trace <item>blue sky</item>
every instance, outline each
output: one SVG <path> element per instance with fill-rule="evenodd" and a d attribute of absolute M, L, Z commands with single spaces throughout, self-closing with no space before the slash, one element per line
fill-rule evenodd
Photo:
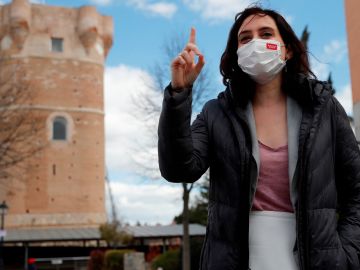
<path fill-rule="evenodd" d="M 114 44 L 106 62 L 108 66 L 117 66 L 121 64 L 144 69 L 148 69 L 157 58 L 161 57 L 161 47 L 167 37 L 171 36 L 173 32 L 187 33 L 192 25 L 196 27 L 198 44 L 201 50 L 206 53 L 206 58 L 214 65 L 213 69 L 217 72 L 218 62 L 226 41 L 228 31 L 233 21 L 233 16 L 235 12 L 255 1 L 243 0 L 184 0 L 170 1 L 128 0 L 37 0 L 50 5 L 58 5 L 68 7 L 77 7 L 90 4 L 97 6 L 99 12 L 113 17 L 115 26 Z M 342 62 L 332 61 L 324 51 L 326 46 L 331 46 L 332 42 L 339 41 L 341 46 L 346 44 L 346 31 L 343 1 L 327 1 L 323 0 L 315 1 L 306 0 L 300 1 L 266 0 L 268 1 L 256 1 L 264 7 L 277 10 L 287 18 L 298 36 L 307 24 L 311 33 L 309 48 L 311 53 L 324 63 L 329 63 L 328 68 L 332 71 L 335 83 L 338 88 L 350 81 L 349 74 L 347 56 L 343 55 Z M 160 3 L 159 8 L 153 8 Z"/>
<path fill-rule="evenodd" d="M 149 92 L 145 87 L 153 82 L 149 70 L 155 62 L 160 61 L 164 55 L 161 49 L 165 41 L 176 32 L 188 34 L 192 25 L 197 29 L 197 42 L 200 49 L 204 54 L 212 76 L 214 76 L 214 96 L 223 89 L 218 70 L 219 60 L 226 43 L 228 33 L 235 14 L 254 1 L 247 0 L 71 0 L 40 0 L 32 2 L 69 7 L 78 7 L 84 5 L 95 5 L 101 14 L 113 16 L 115 26 L 114 43 L 106 62 L 105 88 L 106 124 L 106 161 L 119 212 L 125 221 L 132 223 L 139 222 L 168 224 L 181 210 L 181 189 L 179 185 L 166 184 L 164 180 L 155 181 L 141 175 L 141 170 L 133 161 L 145 157 L 132 157 L 133 152 L 141 153 L 146 146 L 155 141 L 149 137 L 156 136 L 155 129 L 153 134 L 148 133 L 139 119 L 134 119 L 133 113 L 136 107 L 132 102 L 134 94 L 141 95 Z M 306 24 L 310 32 L 309 49 L 311 56 L 312 67 L 319 79 L 325 80 L 331 71 L 338 98 L 350 115 L 351 113 L 351 85 L 348 60 L 346 28 L 343 1 L 313 0 L 293 1 L 269 0 L 258 1 L 263 7 L 278 10 L 289 22 L 299 37 Z M 142 148 L 134 145 L 140 141 L 145 143 Z M 148 164 L 156 167 L 156 161 Z M 160 103 L 162 97 L 155 97 Z M 153 148 L 149 151 L 156 156 Z"/>

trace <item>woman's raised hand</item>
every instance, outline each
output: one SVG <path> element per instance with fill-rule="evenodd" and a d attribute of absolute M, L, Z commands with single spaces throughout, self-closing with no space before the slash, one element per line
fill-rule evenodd
<path fill-rule="evenodd" d="M 191 31 L 189 41 L 183 51 L 172 61 L 171 66 L 171 74 L 172 78 L 171 82 L 172 88 L 180 90 L 184 88 L 191 87 L 197 78 L 201 71 L 205 63 L 204 57 L 199 50 L 196 45 L 196 32 L 194 28 L 191 28 Z M 195 60 L 195 55 L 198 56 L 198 60 L 196 64 Z"/>

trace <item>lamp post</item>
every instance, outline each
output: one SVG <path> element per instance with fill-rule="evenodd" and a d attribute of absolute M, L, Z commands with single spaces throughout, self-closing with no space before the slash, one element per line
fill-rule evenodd
<path fill-rule="evenodd" d="M 0 211 L 1 221 L 0 242 L 0 270 L 4 270 L 3 253 L 3 245 L 5 233 L 4 226 L 4 221 L 6 213 L 7 213 L 8 207 L 5 201 L 3 201 L 0 205 Z"/>

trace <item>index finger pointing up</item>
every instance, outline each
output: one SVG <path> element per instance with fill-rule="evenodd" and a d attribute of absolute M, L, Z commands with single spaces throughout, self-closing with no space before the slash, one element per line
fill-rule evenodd
<path fill-rule="evenodd" d="M 191 29 L 189 41 L 191 43 L 196 44 L 196 38 L 195 40 L 196 35 L 196 31 L 194 27 L 191 27 Z"/>

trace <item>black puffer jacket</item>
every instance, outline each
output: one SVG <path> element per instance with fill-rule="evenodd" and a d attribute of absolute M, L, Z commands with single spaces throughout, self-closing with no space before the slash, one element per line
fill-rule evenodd
<path fill-rule="evenodd" d="M 163 177 L 172 182 L 191 182 L 196 180 L 210 167 L 210 196 L 207 232 L 202 252 L 200 270 L 242 270 L 249 269 L 248 230 L 250 205 L 249 198 L 251 177 L 256 177 L 251 173 L 256 165 L 251 153 L 251 138 L 243 109 L 235 105 L 234 99 L 230 88 L 219 95 L 218 99 L 209 101 L 191 126 L 191 88 L 172 96 L 169 86 L 165 91 L 164 101 L 159 126 L 159 165 Z M 332 95 L 332 91 L 326 84 L 303 77 L 299 82 L 296 90 L 306 94 L 307 98 L 302 104 L 303 115 L 299 133 L 299 157 L 296 171 L 298 198 L 296 207 L 297 241 L 297 251 L 301 270 L 360 270 L 360 153 L 346 114 L 340 104 Z"/>

